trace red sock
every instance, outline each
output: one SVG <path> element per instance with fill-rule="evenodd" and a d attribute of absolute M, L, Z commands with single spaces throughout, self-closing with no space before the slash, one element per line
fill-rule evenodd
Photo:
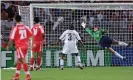
<path fill-rule="evenodd" d="M 40 67 L 41 62 L 41 58 L 38 58 L 37 61 L 37 66 Z"/>
<path fill-rule="evenodd" d="M 19 77 L 21 68 L 21 63 L 17 63 L 16 68 L 16 72 L 15 77 Z"/>
<path fill-rule="evenodd" d="M 31 58 L 30 61 L 30 67 L 33 67 L 34 62 L 34 58 Z"/>
<path fill-rule="evenodd" d="M 26 63 L 24 63 L 23 66 L 25 72 L 27 76 L 30 76 L 30 74 L 28 70 L 28 64 Z"/>

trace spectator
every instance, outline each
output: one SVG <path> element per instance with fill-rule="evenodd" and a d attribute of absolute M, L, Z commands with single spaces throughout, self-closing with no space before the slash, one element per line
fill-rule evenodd
<path fill-rule="evenodd" d="M 8 2 L 4 3 L 5 7 L 5 9 L 9 9 L 8 8 L 10 5 L 10 3 L 6 3 Z"/>
<path fill-rule="evenodd" d="M 5 4 L 3 2 L 1 5 L 1 10 L 4 10 L 5 8 Z"/>
<path fill-rule="evenodd" d="M 131 21 L 133 20 L 133 10 L 131 10 L 129 11 L 128 20 Z"/>
<path fill-rule="evenodd" d="M 104 16 L 101 11 L 97 14 L 97 19 L 99 22 L 101 26 L 101 22 L 104 18 Z"/>
<path fill-rule="evenodd" d="M 1 15 L 1 20 L 8 20 L 8 12 L 7 14 L 6 9 L 3 9 Z"/>
<path fill-rule="evenodd" d="M 93 24 L 95 19 L 95 15 L 93 11 L 92 13 L 91 11 L 89 21 L 89 25 L 92 27 L 95 25 Z"/>
<path fill-rule="evenodd" d="M 131 42 L 132 40 L 133 42 L 133 23 L 132 21 L 128 28 L 129 33 L 129 37 L 131 38 L 129 38 Z"/>
<path fill-rule="evenodd" d="M 129 12 L 129 16 L 133 18 L 133 10 L 130 10 Z"/>
<path fill-rule="evenodd" d="M 17 11 L 15 6 L 14 5 L 10 5 L 8 9 L 7 10 L 9 20 L 13 21 L 13 17 L 14 17 Z"/>

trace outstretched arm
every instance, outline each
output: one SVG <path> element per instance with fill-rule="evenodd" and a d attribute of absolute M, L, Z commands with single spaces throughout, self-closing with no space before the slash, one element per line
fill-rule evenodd
<path fill-rule="evenodd" d="M 86 23 L 84 22 L 82 22 L 81 25 L 85 30 L 85 31 L 91 35 L 92 37 L 93 35 L 93 31 L 90 29 L 86 27 Z"/>
<path fill-rule="evenodd" d="M 101 33 L 104 34 L 108 32 L 107 30 L 103 29 L 101 29 Z"/>
<path fill-rule="evenodd" d="M 13 43 L 13 40 L 9 40 L 8 45 L 7 43 L 6 50 L 8 51 L 9 50 L 9 46 Z"/>

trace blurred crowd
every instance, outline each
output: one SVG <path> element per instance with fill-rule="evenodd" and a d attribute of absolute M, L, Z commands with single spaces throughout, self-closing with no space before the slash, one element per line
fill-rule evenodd
<path fill-rule="evenodd" d="M 52 25 L 57 25 L 57 21 L 58 22 L 64 19 L 64 21 L 63 26 L 67 26 L 72 22 L 77 22 L 74 24 L 79 24 L 79 25 L 75 25 L 77 26 L 81 26 L 80 25 L 79 22 L 81 21 L 79 20 L 85 19 L 89 25 L 89 26 L 94 27 L 96 26 L 101 27 L 105 27 L 110 29 L 110 31 L 112 27 L 113 29 L 111 30 L 117 33 L 122 33 L 124 32 L 129 33 L 130 39 L 131 40 L 133 40 L 133 10 L 79 10 L 71 9 L 73 10 L 63 9 L 51 9 L 45 8 L 47 9 L 41 8 L 34 8 L 34 16 L 39 16 L 43 25 L 47 28 L 49 32 L 54 29 Z M 2 42 L 4 47 L 6 44 L 6 43 L 8 40 L 9 31 L 14 24 L 15 24 L 13 19 L 16 14 L 18 14 L 18 5 L 24 6 L 28 6 L 31 3 L 49 3 L 64 2 L 68 2 L 66 3 L 74 2 L 75 4 L 75 1 L 62 1 L 59 0 L 57 1 L 38 1 L 39 2 L 35 1 L 34 2 L 28 1 L 10 1 L 2 2 L 1 5 L 1 12 L 2 34 L 4 36 Z M 82 1 L 83 3 L 88 1 Z M 76 28 L 79 30 L 82 28 Z M 49 26 L 49 28 L 46 27 Z M 79 0 L 78 2 L 80 2 Z M 90 2 L 89 0 L 88 2 Z M 96 2 L 95 0 L 94 2 Z M 114 2 L 116 2 L 115 0 Z M 100 1 L 99 2 L 100 4 Z"/>

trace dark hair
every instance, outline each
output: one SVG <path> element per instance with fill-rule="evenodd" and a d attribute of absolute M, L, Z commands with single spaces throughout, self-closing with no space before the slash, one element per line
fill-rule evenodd
<path fill-rule="evenodd" d="M 35 23 L 39 23 L 39 18 L 37 17 L 35 17 L 34 20 Z"/>
<path fill-rule="evenodd" d="M 74 25 L 72 23 L 69 27 L 70 30 L 74 30 Z"/>
<path fill-rule="evenodd" d="M 16 22 L 20 22 L 21 20 L 21 16 L 20 15 L 16 15 L 15 18 Z"/>

